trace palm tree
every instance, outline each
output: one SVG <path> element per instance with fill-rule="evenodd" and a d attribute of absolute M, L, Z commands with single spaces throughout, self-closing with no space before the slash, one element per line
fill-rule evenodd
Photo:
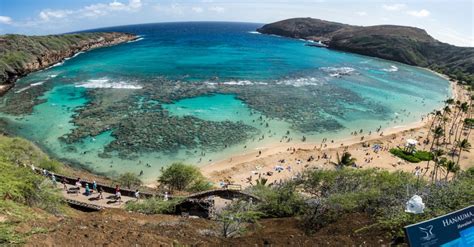
<path fill-rule="evenodd" d="M 449 131 L 449 141 L 451 144 L 451 136 L 453 132 L 455 125 L 456 127 L 457 120 L 461 112 L 461 105 L 462 105 L 460 101 L 458 101 L 460 100 L 456 101 L 455 116 L 455 117 L 452 123 L 451 127 Z M 457 113 L 456 111 L 457 109 Z"/>
<path fill-rule="evenodd" d="M 429 130 L 431 130 L 436 121 L 438 117 L 442 115 L 441 112 L 442 111 L 437 111 L 430 113 L 434 115 L 434 116 L 433 120 L 430 126 Z M 428 131 L 428 133 L 426 139 L 427 140 L 429 140 L 429 138 L 431 131 Z"/>
<path fill-rule="evenodd" d="M 444 135 L 444 130 L 441 126 L 437 126 L 436 128 L 432 130 L 434 139 L 431 145 L 430 150 L 431 152 L 433 149 L 433 147 L 436 142 L 437 148 L 439 145 L 439 138 Z M 427 164 L 427 167 L 429 167 L 430 159 Z"/>
<path fill-rule="evenodd" d="M 469 109 L 469 106 L 467 102 L 463 102 L 460 107 L 460 113 L 461 111 L 463 115 L 467 113 Z M 457 139 L 457 135 L 459 128 L 461 125 L 464 126 L 463 123 L 463 121 L 460 122 L 462 123 L 458 123 L 456 128 L 455 135 L 455 142 Z M 462 134 L 462 131 L 461 132 Z"/>
<path fill-rule="evenodd" d="M 337 167 L 340 168 L 347 166 L 351 166 L 355 165 L 356 158 L 353 158 L 351 154 L 348 152 L 343 152 L 341 158 L 337 152 L 337 163 L 331 162 L 332 163 Z"/>
<path fill-rule="evenodd" d="M 445 177 L 445 181 L 447 181 L 449 173 L 451 173 L 456 174 L 460 169 L 459 165 L 458 165 L 452 160 L 448 160 L 444 163 L 443 167 L 444 166 L 446 172 Z"/>
<path fill-rule="evenodd" d="M 467 139 L 463 139 L 462 141 L 458 142 L 457 147 L 459 148 L 459 152 L 458 156 L 457 165 L 459 165 L 460 160 L 462 151 L 470 152 L 469 151 L 471 147 L 471 144 L 469 143 Z"/>
<path fill-rule="evenodd" d="M 444 150 L 440 149 L 439 149 L 432 151 L 433 157 L 433 159 L 435 164 L 434 169 L 432 173 L 432 182 L 436 181 L 438 177 L 438 171 L 440 167 L 443 167 L 447 160 L 445 157 L 440 157 L 443 156 L 445 154 Z"/>

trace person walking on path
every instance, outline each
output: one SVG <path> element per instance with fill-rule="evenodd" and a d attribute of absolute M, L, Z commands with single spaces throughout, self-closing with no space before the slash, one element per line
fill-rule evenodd
<path fill-rule="evenodd" d="M 138 202 L 140 195 L 140 193 L 138 189 L 137 188 L 135 192 L 135 197 Z"/>
<path fill-rule="evenodd" d="M 89 196 L 91 194 L 90 190 L 89 185 L 90 184 L 86 183 L 85 190 L 85 196 Z"/>
<path fill-rule="evenodd" d="M 97 185 L 96 181 L 93 181 L 92 188 L 93 192 L 96 191 L 97 191 Z"/>

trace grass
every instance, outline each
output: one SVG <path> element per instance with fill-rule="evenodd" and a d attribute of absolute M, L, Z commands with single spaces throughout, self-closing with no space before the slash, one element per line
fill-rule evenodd
<path fill-rule="evenodd" d="M 390 148 L 390 153 L 409 162 L 414 163 L 418 163 L 422 161 L 428 161 L 433 159 L 433 155 L 431 152 L 425 151 L 416 151 L 412 153 L 408 152 L 405 151 L 399 148 L 392 148 L 391 150 Z"/>
<path fill-rule="evenodd" d="M 29 235 L 44 231 L 44 229 L 33 229 L 27 233 L 19 233 L 14 230 L 18 225 L 32 220 L 36 220 L 50 214 L 60 214 L 64 212 L 65 206 L 62 199 L 57 189 L 53 186 L 51 181 L 33 172 L 30 167 L 30 163 L 38 167 L 44 167 L 56 172 L 62 170 L 62 164 L 56 161 L 50 159 L 36 147 L 27 141 L 17 138 L 12 138 L 4 136 L 0 136 L 0 199 L 0 216 L 5 219 L 0 225 L 0 245 L 5 244 L 20 244 Z M 34 210 L 33 208 L 42 209 L 40 210 Z"/>

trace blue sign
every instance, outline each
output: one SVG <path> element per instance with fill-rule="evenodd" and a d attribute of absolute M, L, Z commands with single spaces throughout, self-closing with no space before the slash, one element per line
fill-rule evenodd
<path fill-rule="evenodd" d="M 410 225 L 405 227 L 405 232 L 409 245 L 413 247 L 433 247 L 437 246 L 444 247 L 474 247 L 474 205 L 433 219 Z"/>

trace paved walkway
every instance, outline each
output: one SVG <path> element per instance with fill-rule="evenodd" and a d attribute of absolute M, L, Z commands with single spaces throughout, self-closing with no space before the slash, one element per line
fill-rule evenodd
<path fill-rule="evenodd" d="M 120 203 L 115 200 L 115 195 L 110 193 L 102 192 L 103 199 L 98 199 L 98 192 L 94 192 L 88 196 L 84 196 L 85 188 L 81 188 L 81 193 L 75 194 L 77 193 L 69 193 L 64 189 L 62 184 L 58 182 L 58 188 L 62 189 L 62 194 L 64 198 L 80 202 L 94 205 L 107 208 L 122 208 L 127 201 L 136 200 L 136 199 L 132 197 L 122 196 L 122 202 Z M 77 186 L 67 184 L 67 188 L 74 188 Z"/>

